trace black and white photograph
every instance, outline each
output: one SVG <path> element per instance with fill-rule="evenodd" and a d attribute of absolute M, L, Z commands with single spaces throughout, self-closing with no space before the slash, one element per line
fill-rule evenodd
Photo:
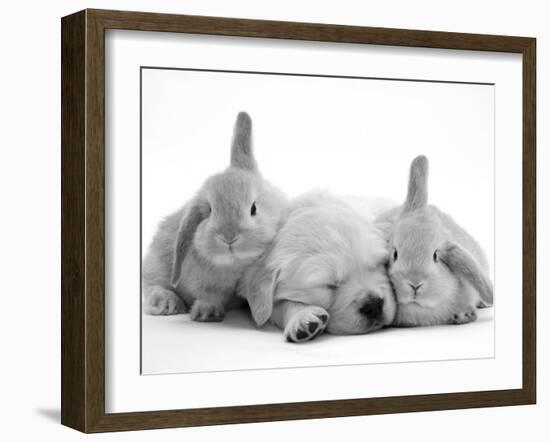
<path fill-rule="evenodd" d="M 271 72 L 198 69 L 191 67 L 141 66 L 140 71 L 141 222 L 141 375 L 478 359 L 494 357 L 496 290 L 494 286 L 495 158 L 495 85 L 488 82 L 448 81 Z"/>
<path fill-rule="evenodd" d="M 3 295 L 0 441 L 128 441 L 307 442 L 404 441 L 439 442 L 543 440 L 548 431 L 550 385 L 541 374 L 550 370 L 550 322 L 545 319 L 550 288 L 549 251 L 550 200 L 544 191 L 550 185 L 549 110 L 550 29 L 544 2 L 438 2 L 431 0 L 380 2 L 259 1 L 23 0 L 3 4 L 1 92 L 2 126 L 2 283 Z"/>

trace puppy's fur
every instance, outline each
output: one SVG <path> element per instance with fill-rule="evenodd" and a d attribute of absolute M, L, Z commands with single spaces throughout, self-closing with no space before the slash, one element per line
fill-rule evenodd
<path fill-rule="evenodd" d="M 246 271 L 239 287 L 239 294 L 247 298 L 255 321 L 261 325 L 269 319 L 276 325 L 284 330 L 285 337 L 291 342 L 305 342 L 315 337 L 325 330 L 334 334 L 354 334 L 367 333 L 392 323 L 395 313 L 395 301 L 386 272 L 387 252 L 382 234 L 366 219 L 342 200 L 325 193 L 315 192 L 297 199 L 291 204 L 283 224 L 270 249 L 264 256 Z"/>

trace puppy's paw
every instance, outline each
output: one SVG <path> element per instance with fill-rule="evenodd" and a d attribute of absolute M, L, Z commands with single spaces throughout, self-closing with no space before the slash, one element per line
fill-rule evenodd
<path fill-rule="evenodd" d="M 145 313 L 152 315 L 173 315 L 181 313 L 187 313 L 188 310 L 185 304 L 177 294 L 170 290 L 159 286 L 157 286 L 152 288 L 147 298 L 144 303 L 144 307 Z"/>
<path fill-rule="evenodd" d="M 223 320 L 225 313 L 224 308 L 218 305 L 214 305 L 204 301 L 196 300 L 193 305 L 190 314 L 192 320 L 200 322 L 218 322 Z"/>
<path fill-rule="evenodd" d="M 455 314 L 449 319 L 448 323 L 451 324 L 458 325 L 473 322 L 477 319 L 477 315 L 476 310 L 472 308 L 464 312 L 460 312 Z"/>
<path fill-rule="evenodd" d="M 329 314 L 322 308 L 315 306 L 307 306 L 292 316 L 285 328 L 284 335 L 287 341 L 296 343 L 305 342 L 313 339 L 323 332 L 328 324 Z"/>

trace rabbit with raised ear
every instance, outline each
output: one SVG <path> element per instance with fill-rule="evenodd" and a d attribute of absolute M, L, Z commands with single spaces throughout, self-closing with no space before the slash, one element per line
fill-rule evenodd
<path fill-rule="evenodd" d="M 233 297 L 237 283 L 245 268 L 261 256 L 275 236 L 281 216 L 286 204 L 285 196 L 261 176 L 254 157 L 252 147 L 252 123 L 248 113 L 240 112 L 237 117 L 232 144 L 230 166 L 224 171 L 208 178 L 192 200 L 162 221 L 143 262 L 143 303 L 145 313 L 156 315 L 184 313 L 191 307 L 191 319 L 199 321 L 218 321 L 223 319 L 226 306 Z"/>
<path fill-rule="evenodd" d="M 490 306 L 493 302 L 493 287 L 488 275 L 488 262 L 482 249 L 473 237 L 455 222 L 451 217 L 434 206 L 428 205 L 428 159 L 424 156 L 418 156 L 413 161 L 410 167 L 408 191 L 405 203 L 380 215 L 375 223 L 386 230 L 388 234 L 390 255 L 388 271 L 398 302 L 397 312 L 394 322 L 394 326 L 415 326 L 445 324 L 461 324 L 471 322 L 477 319 L 476 306 Z"/>

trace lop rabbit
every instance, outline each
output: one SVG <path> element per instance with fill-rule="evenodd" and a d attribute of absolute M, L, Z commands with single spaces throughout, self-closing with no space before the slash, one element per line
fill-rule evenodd
<path fill-rule="evenodd" d="M 462 324 L 477 320 L 476 307 L 481 304 L 487 306 L 493 304 L 493 287 L 488 275 L 488 263 L 483 250 L 473 237 L 455 222 L 451 217 L 434 206 L 428 204 L 428 159 L 424 156 L 418 156 L 411 164 L 406 201 L 402 206 L 389 210 L 378 217 L 374 224 L 381 226 L 388 232 L 390 256 L 388 272 L 395 291 L 398 304 L 394 326 L 416 326 L 446 324 Z"/>
<path fill-rule="evenodd" d="M 279 220 L 286 204 L 284 195 L 260 175 L 252 150 L 252 123 L 248 114 L 242 112 L 237 115 L 231 151 L 230 166 L 224 171 L 208 178 L 192 200 L 162 221 L 143 262 L 143 279 L 142 284 L 144 312 L 153 315 L 167 315 L 187 312 L 189 308 L 193 321 L 219 321 L 223 319 L 226 305 L 233 297 L 237 283 L 245 268 L 261 256 L 273 239 L 278 229 Z"/>

